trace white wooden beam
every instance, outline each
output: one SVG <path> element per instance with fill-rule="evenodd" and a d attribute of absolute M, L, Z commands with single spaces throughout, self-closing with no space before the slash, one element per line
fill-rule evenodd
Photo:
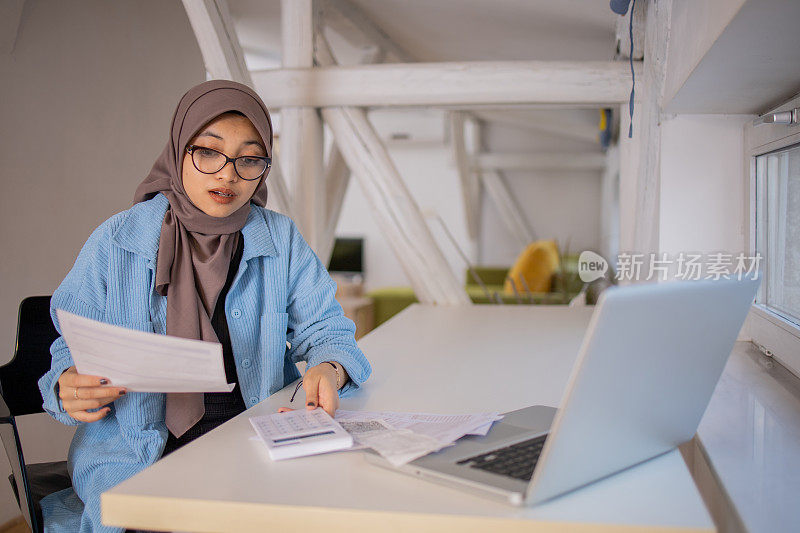
<path fill-rule="evenodd" d="M 472 166 L 485 170 L 520 170 L 597 171 L 604 170 L 606 161 L 603 153 L 579 153 L 482 153 L 475 156 L 472 161 Z"/>
<path fill-rule="evenodd" d="M 517 241 L 521 249 L 535 240 L 535 236 L 513 196 L 503 175 L 494 169 L 482 172 L 482 181 L 488 196 L 492 199 L 498 210 L 500 216 L 509 231 Z"/>
<path fill-rule="evenodd" d="M 338 218 L 342 205 L 342 200 L 346 191 L 347 185 L 349 183 L 350 171 L 340 151 L 334 141 L 326 167 L 326 182 L 327 198 L 326 211 L 328 219 L 328 226 L 334 226 L 338 222 Z"/>
<path fill-rule="evenodd" d="M 322 240 L 322 229 L 325 219 L 325 187 L 323 171 L 323 128 L 318 112 L 314 107 L 300 106 L 282 107 L 280 158 L 283 171 L 293 190 L 293 211 L 296 222 L 304 238 L 315 252 L 319 253 Z M 283 68 L 309 68 L 313 66 L 314 13 L 312 0 L 281 0 Z M 258 92 L 264 98 L 271 90 L 262 90 Z"/>
<path fill-rule="evenodd" d="M 314 21 L 313 0 L 281 0 L 282 57 L 282 63 L 285 68 L 311 68 L 314 63 L 313 55 L 314 45 Z"/>
<path fill-rule="evenodd" d="M 424 303 L 447 305 L 468 305 L 470 301 L 434 239 L 422 216 L 419 208 L 406 188 L 400 175 L 380 141 L 379 137 L 369 123 L 363 110 L 352 108 L 324 108 L 322 112 L 325 120 L 331 128 L 344 157 L 369 201 L 373 216 L 392 247 L 412 285 L 419 300 Z"/>
<path fill-rule="evenodd" d="M 414 57 L 390 38 L 379 26 L 358 7 L 349 0 L 322 0 L 320 4 L 323 23 L 354 46 L 362 48 L 371 45 L 377 46 L 380 50 L 393 56 L 399 61 L 408 63 L 415 61 Z"/>
<path fill-rule="evenodd" d="M 252 87 L 253 83 L 249 72 L 245 64 L 244 56 L 235 31 L 226 0 L 183 0 L 183 4 L 201 51 L 206 68 L 213 79 L 228 79 L 240 82 Z"/>
<path fill-rule="evenodd" d="M 291 197 L 282 174 L 278 159 L 273 157 L 273 164 L 267 179 L 267 185 L 269 194 L 268 197 L 267 207 L 273 210 L 286 215 L 292 217 L 291 209 L 288 208 L 291 206 Z"/>
<path fill-rule="evenodd" d="M 317 109 L 306 107 L 287 107 L 281 109 L 282 121 L 280 152 L 279 156 L 284 175 L 291 191 L 293 218 L 305 239 L 315 252 L 319 252 L 320 227 L 324 218 L 324 208 L 323 141 L 322 125 Z"/>
<path fill-rule="evenodd" d="M 473 111 L 474 115 L 490 123 L 495 123 L 537 133 L 544 133 L 591 143 L 599 144 L 599 110 L 595 122 L 587 122 L 569 114 L 568 110 L 563 110 L 558 115 L 548 112 L 544 112 L 536 114 L 516 112 L 490 111 Z"/>
<path fill-rule="evenodd" d="M 450 105 L 448 104 L 436 105 L 436 108 L 451 111 L 466 111 L 472 113 L 477 111 L 506 112 L 543 111 L 580 110 L 596 110 L 602 107 L 615 107 L 615 103 L 602 104 L 573 102 L 574 103 L 546 103 L 526 102 L 524 103 L 506 103 L 484 104 L 472 104 L 468 105 L 456 104 Z M 638 81 L 638 71 L 637 69 L 637 83 Z"/>
<path fill-rule="evenodd" d="M 618 145 L 614 142 L 606 152 L 606 167 L 601 178 L 600 225 L 600 252 L 609 262 L 612 266 L 616 266 L 616 258 L 619 252 L 619 184 L 620 162 Z"/>
<path fill-rule="evenodd" d="M 424 303 L 444 305 L 469 305 L 471 302 L 434 239 L 417 205 L 376 132 L 369 122 L 364 109 L 329 107 L 322 110 L 323 117 L 330 128 L 343 157 L 357 180 L 372 209 L 373 217 L 395 253 L 398 260 L 409 279 L 418 299 Z M 316 60 L 319 65 L 332 64 L 333 57 L 323 35 L 317 34 Z"/>
<path fill-rule="evenodd" d="M 466 114 L 462 112 L 454 112 L 449 115 L 450 136 L 452 147 L 452 151 L 460 181 L 461 190 L 466 220 L 467 232 L 470 242 L 470 263 L 474 265 L 477 261 L 477 254 L 480 229 L 480 184 L 478 177 L 469 164 L 469 155 L 465 135 L 465 128 Z"/>
<path fill-rule="evenodd" d="M 627 101 L 632 86 L 628 63 L 609 61 L 566 62 L 528 61 L 502 61 L 496 62 L 412 63 L 318 68 L 288 68 L 253 71 L 252 75 L 257 88 L 268 105 L 279 107 L 290 106 L 414 106 L 524 104 L 528 103 L 602 106 Z"/>
<path fill-rule="evenodd" d="M 325 264 L 329 261 L 335 239 L 335 233 L 350 180 L 350 170 L 334 140 L 325 169 L 326 197 L 326 216 L 319 253 L 320 260 Z"/>
<path fill-rule="evenodd" d="M 672 2 L 651 1 L 646 4 L 645 53 L 644 60 L 642 97 L 634 113 L 633 149 L 638 152 L 638 170 L 633 178 L 636 184 L 636 203 L 633 224 L 633 244 L 627 251 L 646 253 L 659 251 L 659 243 L 661 142 L 660 125 L 666 75 L 666 54 L 668 46 L 671 21 Z M 621 131 L 621 137 L 628 142 L 626 131 Z"/>
<path fill-rule="evenodd" d="M 469 114 L 465 126 L 465 138 L 468 154 L 474 154 L 481 153 L 484 149 L 484 133 L 485 123 L 473 114 Z M 483 174 L 482 170 L 473 168 L 472 172 L 478 183 L 478 196 L 477 205 L 479 225 L 478 236 L 474 252 L 475 260 L 475 264 L 481 264 L 483 259 L 483 248 L 480 236 L 480 223 L 483 217 L 484 208 L 483 195 L 484 197 Z"/>
<path fill-rule="evenodd" d="M 328 264 L 335 240 L 335 233 L 350 180 L 350 171 L 335 141 L 332 144 L 325 170 L 326 198 L 325 211 L 325 221 L 322 228 L 322 236 L 318 253 L 320 259 L 324 264 Z M 380 60 L 383 56 L 382 50 L 373 46 L 365 49 L 359 63 L 368 64 Z"/>
<path fill-rule="evenodd" d="M 226 0 L 183 0 L 183 4 L 202 54 L 207 72 L 215 79 L 229 79 L 253 87 L 253 82 L 244 61 L 242 50 L 231 18 Z M 291 203 L 283 176 L 277 168 L 273 168 L 268 178 L 268 188 L 270 192 L 270 207 L 292 217 Z M 273 152 L 273 166 L 277 167 L 277 157 Z"/>

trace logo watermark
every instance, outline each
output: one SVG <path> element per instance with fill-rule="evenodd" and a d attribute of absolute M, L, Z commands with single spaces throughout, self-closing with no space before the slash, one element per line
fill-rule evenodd
<path fill-rule="evenodd" d="M 596 280 L 604 277 L 609 267 L 608 263 L 602 256 L 591 251 L 583 251 L 580 255 L 578 261 L 578 273 L 582 282 L 586 283 L 590 283 Z"/>
<path fill-rule="evenodd" d="M 680 252 L 676 254 L 623 252 L 617 255 L 615 277 L 617 281 L 664 281 L 668 279 L 683 280 L 699 280 L 740 279 L 747 278 L 758 279 L 760 275 L 759 267 L 763 257 L 759 254 L 751 255 L 720 252 L 710 253 L 702 253 Z M 605 276 L 610 264 L 601 256 L 591 251 L 585 251 L 580 254 L 578 262 L 578 273 L 582 282 L 589 283 Z"/>

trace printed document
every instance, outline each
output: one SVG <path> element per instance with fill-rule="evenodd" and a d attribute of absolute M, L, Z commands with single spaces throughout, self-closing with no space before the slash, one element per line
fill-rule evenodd
<path fill-rule="evenodd" d="M 450 445 L 465 435 L 485 435 L 495 421 L 503 417 L 498 413 L 474 414 L 458 414 L 454 415 L 442 414 L 356 411 L 338 410 L 335 414 L 335 418 L 353 437 L 358 446 L 372 448 L 395 466 L 399 466 Z"/>
<path fill-rule="evenodd" d="M 137 331 L 96 321 L 61 310 L 55 310 L 63 335 L 79 373 L 105 377 L 115 386 L 124 387 L 133 392 L 231 392 L 236 384 L 227 384 L 220 344 Z"/>

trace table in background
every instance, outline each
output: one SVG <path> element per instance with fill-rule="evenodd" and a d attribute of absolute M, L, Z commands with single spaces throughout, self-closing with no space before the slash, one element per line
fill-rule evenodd
<path fill-rule="evenodd" d="M 255 439 L 247 417 L 274 412 L 279 406 L 288 405 L 289 387 L 107 492 L 101 497 L 105 523 L 133 528 L 190 531 L 345 531 L 438 531 L 446 528 L 459 531 L 563 531 L 566 524 L 583 531 L 653 530 L 713 531 L 713 523 L 677 450 L 540 506 L 517 508 L 367 464 L 359 450 L 276 462 L 270 461 L 264 446 Z M 558 405 L 593 309 L 546 306 L 474 306 L 453 308 L 414 305 L 359 341 L 373 366 L 373 376 L 362 390 L 340 402 L 343 409 L 383 410 L 458 413 L 512 410 L 533 404 Z"/>

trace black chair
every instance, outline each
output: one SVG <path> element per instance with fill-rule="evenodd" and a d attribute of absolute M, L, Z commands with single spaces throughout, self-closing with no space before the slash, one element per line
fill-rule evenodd
<path fill-rule="evenodd" d="M 11 361 L 0 368 L 0 436 L 11 466 L 12 473 L 9 479 L 23 515 L 33 532 L 42 532 L 43 528 L 40 500 L 49 494 L 72 486 L 66 461 L 26 465 L 16 422 L 16 417 L 43 412 L 41 395 L 37 383 L 39 378 L 49 370 L 51 363 L 50 346 L 58 336 L 50 317 L 50 295 L 25 298 L 20 305 L 15 355 Z"/>

